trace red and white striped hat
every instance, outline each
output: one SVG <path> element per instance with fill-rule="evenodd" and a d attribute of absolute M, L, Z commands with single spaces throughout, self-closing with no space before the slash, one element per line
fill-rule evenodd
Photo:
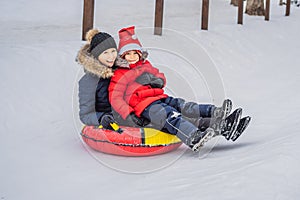
<path fill-rule="evenodd" d="M 135 50 L 140 52 L 141 54 L 142 52 L 142 46 L 137 37 L 135 34 L 135 26 L 129 26 L 131 27 L 123 28 L 119 31 L 119 48 L 118 46 L 119 55 L 121 55 L 121 56 L 126 52 L 131 50 Z"/>

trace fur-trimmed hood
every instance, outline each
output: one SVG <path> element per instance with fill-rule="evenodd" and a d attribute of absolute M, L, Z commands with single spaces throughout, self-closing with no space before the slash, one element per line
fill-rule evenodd
<path fill-rule="evenodd" d="M 94 75 L 95 75 L 100 78 L 108 78 L 112 77 L 114 73 L 114 69 L 106 66 L 101 63 L 91 55 L 88 51 L 88 50 L 90 46 L 89 44 L 85 44 L 79 51 L 76 58 L 76 61 L 83 66 L 85 71 Z M 126 68 L 129 68 L 129 65 L 127 61 L 119 57 L 118 56 L 115 62 L 115 66 Z"/>

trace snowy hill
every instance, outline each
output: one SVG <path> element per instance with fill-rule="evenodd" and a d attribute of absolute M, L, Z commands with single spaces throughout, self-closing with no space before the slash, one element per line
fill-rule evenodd
<path fill-rule="evenodd" d="M 254 118 L 249 128 L 235 143 L 229 142 L 222 138 L 210 142 L 199 157 L 183 146 L 171 153 L 152 157 L 136 158 L 112 156 L 93 151 L 84 145 L 79 136 L 82 125 L 78 119 L 77 82 L 82 74 L 82 69 L 75 61 L 76 54 L 83 43 L 81 41 L 82 1 L 63 0 L 57 1 L 11 0 L 1 0 L 0 5 L 0 84 L 1 88 L 0 109 L 1 136 L 0 143 L 1 168 L 0 173 L 0 200 L 69 199 L 208 199 L 296 199 L 300 194 L 300 158 L 299 137 L 300 107 L 299 82 L 300 74 L 298 57 L 300 47 L 299 34 L 300 8 L 292 6 L 291 16 L 284 17 L 285 7 L 278 6 L 276 1 L 271 2 L 271 13 L 269 22 L 264 21 L 263 17 L 252 17 L 244 15 L 244 26 L 235 24 L 237 8 L 229 5 L 229 1 L 216 0 L 210 2 L 210 18 L 208 31 L 200 31 L 200 22 L 201 1 L 186 0 L 183 6 L 180 0 L 165 1 L 164 26 L 163 36 L 153 36 L 153 25 L 154 1 L 123 0 L 107 1 L 96 1 L 95 26 L 115 36 L 118 30 L 129 25 L 135 25 L 141 42 L 149 49 L 151 61 L 165 72 L 168 80 L 167 92 L 173 95 L 200 102 L 212 102 L 219 105 L 225 97 L 232 98 L 235 107 L 242 107 L 245 115 L 250 115 Z"/>

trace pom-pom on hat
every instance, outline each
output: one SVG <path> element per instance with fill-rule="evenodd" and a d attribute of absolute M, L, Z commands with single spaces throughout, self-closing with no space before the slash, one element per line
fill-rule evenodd
<path fill-rule="evenodd" d="M 90 44 L 89 52 L 96 58 L 98 58 L 99 55 L 106 50 L 112 48 L 116 48 L 117 50 L 117 46 L 113 37 L 109 34 L 104 32 L 100 32 L 100 31 L 96 29 L 92 29 L 87 32 L 86 37 L 87 42 Z"/>
<path fill-rule="evenodd" d="M 129 26 L 131 27 L 124 28 L 119 31 L 119 49 L 118 47 L 119 55 L 123 56 L 122 55 L 126 52 L 131 50 L 135 50 L 140 52 L 140 53 L 144 52 L 142 50 L 142 46 L 137 37 L 135 34 L 135 26 Z"/>

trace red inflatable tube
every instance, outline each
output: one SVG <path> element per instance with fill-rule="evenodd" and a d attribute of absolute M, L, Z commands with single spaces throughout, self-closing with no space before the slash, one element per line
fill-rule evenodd
<path fill-rule="evenodd" d="M 147 128 L 121 127 L 123 131 L 122 134 L 117 133 L 117 132 L 99 128 L 94 126 L 85 126 L 82 130 L 81 134 L 84 142 L 90 147 L 95 150 L 109 154 L 119 155 L 124 156 L 148 156 L 161 154 L 169 152 L 174 150 L 178 148 L 182 143 L 176 136 L 153 129 Z"/>

